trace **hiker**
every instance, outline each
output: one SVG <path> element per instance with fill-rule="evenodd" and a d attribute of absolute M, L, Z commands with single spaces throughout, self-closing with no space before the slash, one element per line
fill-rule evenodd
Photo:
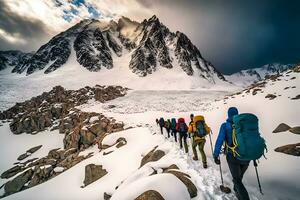
<path fill-rule="evenodd" d="M 170 138 L 170 134 L 171 124 L 171 122 L 169 118 L 166 122 L 165 120 L 165 126 L 168 136 L 168 138 Z"/>
<path fill-rule="evenodd" d="M 194 114 L 190 114 L 190 117 L 189 128 L 193 122 L 193 120 Z M 191 138 L 191 134 L 188 134 L 189 138 Z"/>
<path fill-rule="evenodd" d="M 228 110 L 228 117 L 226 121 L 221 125 L 218 137 L 215 144 L 214 155 L 214 160 L 217 165 L 220 165 L 220 161 L 219 156 L 224 141 L 226 145 L 225 150 L 226 158 L 231 174 L 233 178 L 234 190 L 238 199 L 241 200 L 249 200 L 249 196 L 247 191 L 242 182 L 243 176 L 247 169 L 250 161 L 243 161 L 236 158 L 233 154 L 234 154 L 228 147 L 232 147 L 233 145 L 232 134 L 233 116 L 238 115 L 238 110 L 234 107 L 230 107 Z"/>
<path fill-rule="evenodd" d="M 194 154 L 193 160 L 198 160 L 197 149 L 197 145 L 200 152 L 202 160 L 203 166 L 203 168 L 207 168 L 207 160 L 206 155 L 204 150 L 205 142 L 206 144 L 206 140 L 205 138 L 207 134 L 210 134 L 210 129 L 205 122 L 205 120 L 203 116 L 199 115 L 200 116 L 194 116 L 191 123 L 190 122 L 188 133 L 189 131 L 189 135 L 192 135 L 193 140 L 192 145 L 193 154 Z"/>
<path fill-rule="evenodd" d="M 162 116 L 159 120 L 159 125 L 161 133 L 162 135 L 163 133 L 163 129 L 165 122 L 163 117 Z"/>
<path fill-rule="evenodd" d="M 180 146 L 181 150 L 183 148 L 183 144 L 181 143 L 184 143 L 185 153 L 188 153 L 187 136 L 188 127 L 187 126 L 185 122 L 184 118 L 180 118 L 179 117 L 178 122 L 176 125 L 176 129 L 178 133 L 179 131 L 179 135 L 180 139 L 179 137 Z"/>
<path fill-rule="evenodd" d="M 171 120 L 171 135 L 174 136 L 175 142 L 177 142 L 177 135 L 176 124 L 176 120 L 177 119 L 173 118 Z"/>
<path fill-rule="evenodd" d="M 156 117 L 156 123 L 158 127 L 159 125 L 159 121 Z"/>

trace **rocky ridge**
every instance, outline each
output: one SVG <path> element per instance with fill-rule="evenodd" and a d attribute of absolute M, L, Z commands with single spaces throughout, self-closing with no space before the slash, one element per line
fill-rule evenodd
<path fill-rule="evenodd" d="M 93 145 L 98 145 L 101 149 L 103 138 L 108 134 L 119 131 L 124 130 L 124 126 L 123 122 L 118 122 L 114 119 L 105 117 L 102 113 L 87 112 L 83 112 L 75 107 L 83 104 L 92 99 L 102 102 L 108 101 L 125 95 L 128 89 L 117 86 L 98 86 L 92 87 L 87 87 L 77 90 L 67 90 L 60 86 L 56 86 L 50 91 L 21 103 L 17 103 L 16 105 L 0 114 L 0 119 L 10 121 L 10 129 L 15 134 L 37 134 L 44 130 L 58 130 L 60 134 L 64 134 L 65 136 L 63 141 L 64 145 L 64 149 L 52 149 L 46 157 L 28 159 L 24 162 L 20 161 L 15 163 L 14 166 L 1 174 L 1 178 L 11 179 L 3 185 L 5 191 L 4 196 L 12 194 L 37 185 L 46 181 L 54 177 L 82 161 L 92 156 L 92 154 L 84 155 L 80 155 L 81 151 Z M 25 160 L 29 155 L 33 157 L 35 152 L 43 146 L 36 146 L 28 150 L 23 154 L 19 156 L 18 160 Z M 115 142 L 119 148 L 127 143 L 121 139 Z"/>

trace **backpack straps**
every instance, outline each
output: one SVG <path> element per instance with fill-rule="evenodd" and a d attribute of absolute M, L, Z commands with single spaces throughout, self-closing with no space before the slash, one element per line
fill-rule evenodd
<path fill-rule="evenodd" d="M 229 143 L 225 142 L 225 146 L 229 149 L 230 149 L 233 154 L 234 157 L 239 156 L 240 156 L 236 150 L 237 146 L 238 146 L 235 132 L 234 123 L 232 126 L 232 141 L 233 145 L 232 147 L 227 144 Z"/>

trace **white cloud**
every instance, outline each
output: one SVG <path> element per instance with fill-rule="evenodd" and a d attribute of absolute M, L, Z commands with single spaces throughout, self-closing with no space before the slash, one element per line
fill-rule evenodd
<path fill-rule="evenodd" d="M 3 38 L 9 42 L 11 43 L 20 44 L 26 44 L 26 41 L 20 37 L 20 36 L 16 34 L 12 35 L 6 32 L 5 30 L 1 29 L 0 30 L 0 39 L 1 37 Z"/>

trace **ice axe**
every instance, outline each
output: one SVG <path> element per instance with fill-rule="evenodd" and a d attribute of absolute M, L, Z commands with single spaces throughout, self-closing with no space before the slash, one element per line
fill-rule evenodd
<path fill-rule="evenodd" d="M 221 161 L 220 160 L 219 169 L 221 178 L 221 182 L 222 184 L 220 186 L 220 190 L 224 193 L 228 194 L 231 193 L 231 189 L 228 187 L 224 186 L 223 174 L 222 173 Z M 212 133 L 213 135 L 212 130 L 210 135 L 209 133 L 209 136 L 210 142 L 212 154 L 213 156 L 213 149 L 211 135 Z"/>

